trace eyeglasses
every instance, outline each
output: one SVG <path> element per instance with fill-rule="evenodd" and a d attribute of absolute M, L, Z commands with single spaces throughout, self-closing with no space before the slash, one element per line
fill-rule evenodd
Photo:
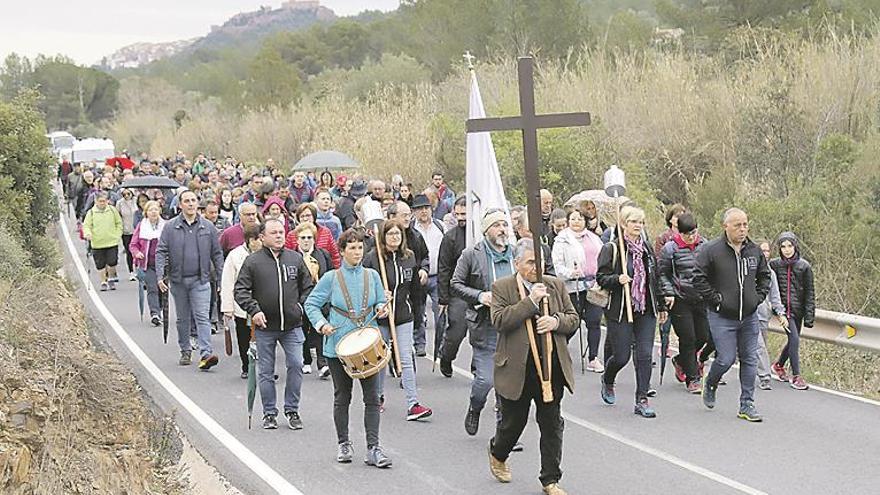
<path fill-rule="evenodd" d="M 394 231 L 392 232 L 388 232 L 385 234 L 387 238 L 388 237 L 399 237 L 401 236 L 401 232 L 399 231 Z"/>
<path fill-rule="evenodd" d="M 313 238 L 313 236 L 299 236 L 298 239 L 301 240 L 312 240 Z"/>

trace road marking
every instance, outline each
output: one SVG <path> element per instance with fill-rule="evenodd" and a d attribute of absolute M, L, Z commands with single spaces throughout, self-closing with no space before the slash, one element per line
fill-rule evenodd
<path fill-rule="evenodd" d="M 826 388 L 814 384 L 810 384 L 810 389 L 821 392 L 840 397 L 864 403 L 870 405 L 880 407 L 880 401 L 849 393 Z M 676 346 L 670 345 L 669 348 L 678 354 L 679 350 Z M 739 369 L 739 360 L 731 366 L 732 369 Z M 661 343 L 655 342 L 655 347 L 659 348 Z M 657 357 L 662 359 L 662 355 Z"/>
<path fill-rule="evenodd" d="M 276 492 L 285 495 L 304 495 L 301 491 L 291 484 L 226 430 L 194 402 L 167 377 L 127 333 L 95 292 L 87 289 L 86 292 L 97 309 L 123 343 L 146 370 L 187 412 L 245 466 L 253 472 Z M 82 282 L 88 287 L 89 278 L 74 245 L 64 217 L 61 215 L 58 222 L 64 235 L 68 249 Z"/>
<path fill-rule="evenodd" d="M 629 438 L 569 413 L 562 411 L 562 418 L 583 427 L 593 432 L 646 454 L 675 465 L 691 472 L 749 495 L 768 495 L 768 493 L 744 484 L 682 459 L 674 455 Z M 460 375 L 473 379 L 473 374 L 453 364 L 453 370 Z M 423 359 L 431 360 L 431 357 L 424 357 Z"/>

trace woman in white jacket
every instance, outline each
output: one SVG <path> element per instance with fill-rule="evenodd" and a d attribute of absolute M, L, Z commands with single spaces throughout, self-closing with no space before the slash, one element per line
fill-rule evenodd
<path fill-rule="evenodd" d="M 234 301 L 234 287 L 241 268 L 246 258 L 252 253 L 262 249 L 262 244 L 259 235 L 259 225 L 247 227 L 244 231 L 244 244 L 235 248 L 230 252 L 225 261 L 221 281 L 221 310 L 228 326 L 234 318 L 239 352 L 242 365 L 241 378 L 246 380 L 248 376 L 248 352 L 250 337 L 250 326 L 247 313 Z"/>
<path fill-rule="evenodd" d="M 552 253 L 552 258 L 557 277 L 564 281 L 573 304 L 587 328 L 588 352 L 587 370 L 599 373 L 604 372 L 604 366 L 598 356 L 601 331 L 600 326 L 603 308 L 589 303 L 586 298 L 587 292 L 596 282 L 596 275 L 598 255 L 602 247 L 602 242 L 598 236 L 586 228 L 586 219 L 580 211 L 576 209 L 567 214 L 568 227 L 555 237 Z"/>

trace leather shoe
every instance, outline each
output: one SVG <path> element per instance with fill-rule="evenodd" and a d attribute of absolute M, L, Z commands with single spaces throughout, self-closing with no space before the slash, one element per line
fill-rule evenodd
<path fill-rule="evenodd" d="M 465 420 L 465 429 L 468 435 L 473 436 L 477 434 L 479 426 L 480 415 L 480 411 L 469 408 Z"/>
<path fill-rule="evenodd" d="M 441 358 L 440 361 L 440 372 L 444 377 L 451 378 L 453 375 L 452 361 Z"/>
<path fill-rule="evenodd" d="M 567 495 L 567 492 L 560 487 L 557 483 L 550 483 L 550 484 L 543 486 L 543 493 L 546 495 Z"/>
<path fill-rule="evenodd" d="M 505 483 L 509 483 L 512 478 L 511 472 L 509 467 L 505 461 L 501 461 L 494 457 L 491 452 L 491 443 L 488 450 L 490 473 L 500 482 Z"/>

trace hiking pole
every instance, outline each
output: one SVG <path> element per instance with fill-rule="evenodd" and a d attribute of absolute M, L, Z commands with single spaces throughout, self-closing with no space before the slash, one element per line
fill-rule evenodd
<path fill-rule="evenodd" d="M 585 374 L 584 352 L 583 331 L 583 313 L 582 315 L 583 306 L 580 295 L 581 295 L 580 276 L 576 281 L 576 301 L 577 305 L 576 309 L 578 313 L 578 328 L 579 346 L 582 374 Z M 574 269 L 578 271 L 578 266 L 577 262 L 574 262 Z"/>

